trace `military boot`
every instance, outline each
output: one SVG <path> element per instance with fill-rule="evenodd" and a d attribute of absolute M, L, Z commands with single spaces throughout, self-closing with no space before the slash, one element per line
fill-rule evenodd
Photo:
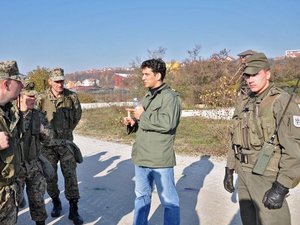
<path fill-rule="evenodd" d="M 45 225 L 45 221 L 36 221 L 36 225 Z"/>
<path fill-rule="evenodd" d="M 78 213 L 78 207 L 77 202 L 78 204 L 78 199 L 70 199 L 69 201 L 70 205 L 70 209 L 68 218 L 71 220 L 72 220 L 75 225 L 81 225 L 83 224 L 83 220 L 81 216 Z"/>
<path fill-rule="evenodd" d="M 51 212 L 51 216 L 54 217 L 59 217 L 61 213 L 62 208 L 60 199 L 59 198 L 58 196 L 57 198 L 53 198 L 52 200 L 53 204 L 53 208 Z"/>

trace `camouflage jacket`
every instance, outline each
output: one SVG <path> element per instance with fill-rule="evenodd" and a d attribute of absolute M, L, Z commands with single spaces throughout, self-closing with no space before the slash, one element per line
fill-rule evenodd
<path fill-rule="evenodd" d="M 7 103 L 6 105 L 0 108 L 0 131 L 3 131 L 7 133 L 9 137 L 9 148 L 0 151 L 0 183 L 6 182 L 10 183 L 19 171 L 22 159 L 22 153 L 20 143 L 21 138 L 23 134 L 23 129 L 22 125 L 23 125 L 22 119 L 20 116 L 19 111 L 16 106 L 11 103 Z"/>
<path fill-rule="evenodd" d="M 47 123 L 47 129 L 53 130 L 53 139 L 62 139 L 73 140 L 73 135 L 72 133 L 79 121 L 82 115 L 82 111 L 81 106 L 77 94 L 67 89 L 64 89 L 62 94 L 56 98 L 52 93 L 49 88 L 46 92 L 41 95 L 39 100 L 37 103 L 37 107 L 45 114 Z"/>

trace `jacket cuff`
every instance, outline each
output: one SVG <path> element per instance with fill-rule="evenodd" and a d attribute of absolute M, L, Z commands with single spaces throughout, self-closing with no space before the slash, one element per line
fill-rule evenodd
<path fill-rule="evenodd" d="M 294 183 L 293 180 L 286 176 L 282 174 L 279 174 L 277 179 L 277 183 L 278 182 L 284 186 L 285 187 L 291 189 L 289 188 L 293 188 L 298 184 L 294 185 L 296 184 L 292 184 Z"/>

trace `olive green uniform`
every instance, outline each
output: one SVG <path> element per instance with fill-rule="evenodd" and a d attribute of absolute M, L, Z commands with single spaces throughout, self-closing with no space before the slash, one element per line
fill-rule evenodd
<path fill-rule="evenodd" d="M 57 165 L 60 160 L 61 169 L 65 180 L 65 195 L 68 200 L 73 199 L 79 199 L 79 192 L 77 180 L 76 167 L 77 166 L 74 154 L 67 146 L 66 141 L 73 141 L 73 135 L 72 133 L 79 121 L 81 117 L 82 112 L 79 100 L 77 94 L 65 88 L 62 93 L 57 99 L 52 93 L 50 89 L 42 95 L 38 105 L 41 111 L 45 112 L 48 123 L 48 129 L 52 130 L 51 136 L 48 143 L 43 144 L 42 148 L 43 154 L 51 163 L 56 172 L 54 179 L 50 182 L 47 181 L 47 191 L 51 198 L 58 198 L 60 191 L 58 187 Z"/>
<path fill-rule="evenodd" d="M 16 224 L 17 214 L 17 209 L 18 203 L 22 200 L 23 194 L 20 187 L 17 182 L 16 174 L 19 173 L 21 161 L 21 149 L 19 143 L 20 137 L 22 134 L 22 123 L 18 111 L 11 103 L 7 103 L 6 105 L 0 108 L 0 131 L 5 131 L 9 136 L 9 148 L 0 151 L 0 224 L 11 225 Z"/>
<path fill-rule="evenodd" d="M 45 192 L 46 188 L 46 180 L 44 175 L 42 163 L 39 158 L 41 149 L 41 137 L 40 131 L 42 116 L 40 112 L 35 109 L 33 109 L 23 113 L 24 123 L 24 128 L 25 132 L 22 139 L 23 159 L 24 159 L 21 166 L 21 170 L 18 176 L 22 183 L 24 187 L 26 183 L 26 190 L 29 202 L 30 213 L 32 220 L 37 221 L 45 221 L 47 217 L 47 213 L 45 208 L 44 197 Z"/>
<path fill-rule="evenodd" d="M 245 96 L 241 102 L 236 107 L 233 118 L 233 125 L 231 133 L 231 139 L 233 146 L 236 146 L 237 152 L 230 151 L 228 156 L 227 165 L 230 169 L 234 169 L 238 174 L 238 191 L 240 208 L 243 225 L 251 224 L 290 225 L 290 212 L 286 201 L 283 202 L 283 206 L 279 209 L 269 209 L 264 206 L 262 202 L 264 194 L 271 188 L 273 182 L 277 181 L 287 188 L 293 188 L 299 183 L 300 177 L 300 111 L 298 106 L 292 99 L 284 115 L 283 114 L 290 97 L 286 92 L 271 84 L 263 93 L 258 96 L 253 95 Z M 274 141 L 273 154 L 263 175 L 258 175 L 252 171 L 264 142 L 269 141 L 279 123 L 281 118 L 283 118 Z"/>

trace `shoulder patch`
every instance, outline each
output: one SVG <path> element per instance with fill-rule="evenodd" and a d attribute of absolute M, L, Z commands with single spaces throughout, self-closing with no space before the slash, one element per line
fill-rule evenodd
<path fill-rule="evenodd" d="M 293 123 L 295 127 L 300 127 L 300 116 L 295 116 L 294 114 L 293 119 Z"/>

